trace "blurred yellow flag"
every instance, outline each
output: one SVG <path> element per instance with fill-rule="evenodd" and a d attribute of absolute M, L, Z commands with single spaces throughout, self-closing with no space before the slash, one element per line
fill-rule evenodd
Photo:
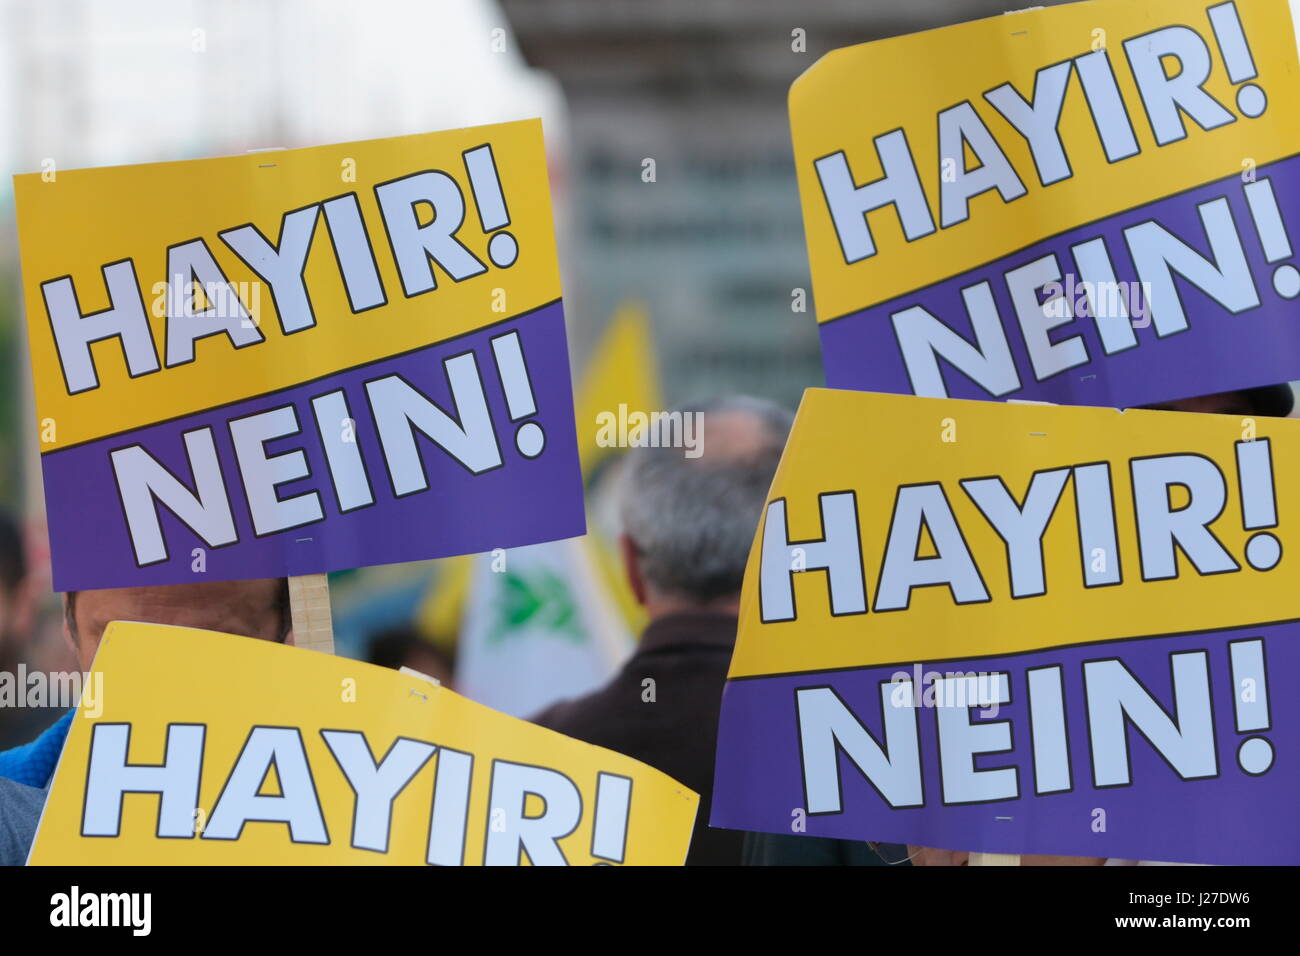
<path fill-rule="evenodd" d="M 589 478 L 593 470 L 613 449 L 597 445 L 597 417 L 602 411 L 616 414 L 621 403 L 630 409 L 648 412 L 662 409 L 662 394 L 649 316 L 642 303 L 626 300 L 614 313 L 601 339 L 589 359 L 575 391 L 575 420 L 584 477 Z"/>

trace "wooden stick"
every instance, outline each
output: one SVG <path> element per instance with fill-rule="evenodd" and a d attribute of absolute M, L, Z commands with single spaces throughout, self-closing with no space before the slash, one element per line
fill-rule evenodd
<path fill-rule="evenodd" d="M 288 577 L 294 646 L 334 654 L 334 648 L 328 579 L 326 573 L 292 576 Z"/>
<path fill-rule="evenodd" d="M 973 852 L 969 855 L 968 866 L 1021 866 L 1021 857 L 1017 854 L 1004 854 Z"/>

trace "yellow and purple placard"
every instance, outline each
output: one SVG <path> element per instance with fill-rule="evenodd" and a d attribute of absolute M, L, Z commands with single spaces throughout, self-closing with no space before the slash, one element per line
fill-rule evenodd
<path fill-rule="evenodd" d="M 161 625 L 115 622 L 108 625 L 57 769 L 29 860 L 40 865 L 681 865 L 686 857 L 699 796 L 670 777 L 631 758 L 501 714 L 419 676 L 250 638 Z"/>
<path fill-rule="evenodd" d="M 581 534 L 585 527 L 557 258 L 540 121 L 525 121 L 390 139 L 187 162 L 30 174 L 15 179 L 29 336 L 56 590 L 305 574 L 523 545 Z"/>
<path fill-rule="evenodd" d="M 938 397 L 1033 400 L 1128 407 L 1300 378 L 1300 85 L 1295 35 L 1286 1 L 1098 0 L 1003 16 L 833 51 L 797 80 L 790 93 L 792 134 L 828 385 Z"/>
<path fill-rule="evenodd" d="M 957 850 L 1228 864 L 1300 864 L 1300 839 L 1293 824 L 1300 769 L 1295 760 L 1300 704 L 1286 676 L 1300 669 L 1300 596 L 1293 584 L 1300 544 L 1293 525 L 1300 510 L 1300 422 L 1283 419 L 995 403 L 818 389 L 806 391 L 765 509 L 744 583 L 737 644 L 724 694 L 711 824 L 736 829 L 890 842 Z M 846 441 L 868 424 L 871 440 Z"/>

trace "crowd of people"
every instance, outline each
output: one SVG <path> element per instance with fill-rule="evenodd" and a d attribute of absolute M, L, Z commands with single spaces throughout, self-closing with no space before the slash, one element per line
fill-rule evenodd
<path fill-rule="evenodd" d="M 630 588 L 649 619 L 634 654 L 607 685 L 586 696 L 553 705 L 531 719 L 539 725 L 635 758 L 660 770 L 701 794 L 688 865 L 964 865 L 968 855 L 960 849 L 910 847 L 872 842 L 822 839 L 801 834 L 760 834 L 712 828 L 708 825 L 720 704 L 735 637 L 742 580 L 754 534 L 792 422 L 789 411 L 759 398 L 731 397 L 686 409 L 703 414 L 704 453 L 691 457 L 670 446 L 628 450 L 620 475 L 621 558 Z M 108 621 L 127 620 L 209 629 L 267 641 L 294 643 L 286 578 L 68 592 L 63 595 L 63 636 L 81 671 L 88 672 Z M 0 864 L 24 863 L 73 714 L 67 713 L 26 741 L 0 752 Z M 0 526 L 0 667 L 17 666 L 30 613 L 21 536 L 7 519 Z M 1278 385 L 1164 403 L 1158 409 L 1243 415 L 1286 416 L 1293 410 L 1290 386 Z M 449 679 L 448 663 L 411 630 L 381 634 L 371 645 L 371 662 L 390 667 L 410 666 Z M 1136 862 L 1053 857 L 1024 857 L 1022 864 L 1092 864 Z"/>

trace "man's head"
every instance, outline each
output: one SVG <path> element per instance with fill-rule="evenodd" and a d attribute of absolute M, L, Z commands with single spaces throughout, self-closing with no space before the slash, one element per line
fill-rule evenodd
<path fill-rule="evenodd" d="M 731 611 L 736 607 L 748 553 L 792 420 L 790 413 L 775 404 L 754 398 L 732 397 L 681 410 L 683 415 L 698 413 L 702 419 L 699 457 L 688 457 L 680 447 L 647 447 L 633 449 L 628 456 L 621 489 L 622 545 L 624 561 L 632 589 L 652 619 L 679 610 L 712 608 Z"/>
<path fill-rule="evenodd" d="M 68 592 L 65 596 L 64 631 L 77 654 L 82 670 L 89 670 L 106 625 L 116 620 L 184 626 L 280 642 L 286 642 L 291 626 L 287 578 L 209 582 Z"/>
<path fill-rule="evenodd" d="M 1216 414 L 1227 414 L 1247 416 L 1254 415 L 1284 417 L 1290 414 L 1294 404 L 1294 398 L 1290 385 L 1281 384 L 1157 403 L 1145 407 L 1151 409 Z"/>

